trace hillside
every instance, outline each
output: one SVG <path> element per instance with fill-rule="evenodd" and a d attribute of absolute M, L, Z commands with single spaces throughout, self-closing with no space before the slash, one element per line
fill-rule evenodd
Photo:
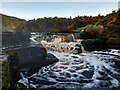
<path fill-rule="evenodd" d="M 97 16 L 78 16 L 74 18 L 65 18 L 53 17 L 49 17 L 39 18 L 27 21 L 23 19 L 21 19 L 14 17 L 9 16 L 1 14 L 0 15 L 2 15 L 2 30 L 6 30 L 19 31 L 31 31 L 48 32 L 81 32 L 81 29 L 82 31 L 83 27 L 85 27 L 89 25 L 94 25 L 104 27 L 102 28 L 107 29 L 107 31 L 113 32 L 114 30 L 114 33 L 120 33 L 119 26 L 119 20 L 118 18 L 120 15 L 117 15 L 120 13 L 120 9 L 119 11 L 113 11 L 112 13 L 108 14 L 105 16 L 101 16 L 100 14 Z"/>
<path fill-rule="evenodd" d="M 8 16 L 6 15 L 0 14 L 1 17 L 2 15 L 2 18 L 0 18 L 0 21 L 2 21 L 2 30 L 5 31 L 17 31 L 18 26 L 19 27 L 23 27 L 25 25 L 26 21 L 27 20 L 17 18 L 15 17 Z"/>

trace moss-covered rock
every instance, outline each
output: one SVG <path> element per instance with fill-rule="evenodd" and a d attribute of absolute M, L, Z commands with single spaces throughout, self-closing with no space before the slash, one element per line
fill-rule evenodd
<path fill-rule="evenodd" d="M 9 51 L 5 52 L 5 53 L 0 55 L 1 56 L 0 63 L 2 67 L 2 89 L 5 90 L 12 89 L 13 90 L 17 87 L 17 83 L 20 77 L 19 66 L 18 61 L 19 63 L 19 60 L 17 56 L 17 53 L 13 51 Z"/>
<path fill-rule="evenodd" d="M 82 45 L 86 51 L 89 51 L 100 50 L 104 49 L 104 41 L 99 39 L 87 39 L 82 41 Z"/>

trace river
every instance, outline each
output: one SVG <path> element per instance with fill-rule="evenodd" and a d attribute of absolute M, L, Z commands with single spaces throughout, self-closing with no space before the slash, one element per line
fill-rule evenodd
<path fill-rule="evenodd" d="M 48 51 L 48 53 L 51 53 L 59 59 L 59 62 L 53 64 L 48 66 L 42 67 L 39 71 L 32 75 L 28 77 L 21 73 L 22 78 L 18 82 L 24 85 L 28 88 L 33 88 L 37 90 L 51 89 L 53 90 L 57 89 L 74 90 L 78 90 L 83 89 L 81 90 L 91 89 L 95 89 L 106 90 L 110 89 L 117 88 L 116 90 L 118 90 L 119 87 L 120 89 L 120 71 L 116 66 L 114 61 L 119 61 L 120 59 L 120 50 L 112 49 L 108 49 L 110 50 L 103 51 L 99 51 L 85 52 L 85 51 L 79 54 L 75 54 L 62 52 L 52 51 Z M 84 49 L 83 46 L 82 49 Z M 73 43 L 75 43 L 74 41 Z"/>

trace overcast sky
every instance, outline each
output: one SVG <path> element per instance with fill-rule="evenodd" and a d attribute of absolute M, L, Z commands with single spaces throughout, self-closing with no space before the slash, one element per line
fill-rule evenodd
<path fill-rule="evenodd" d="M 56 17 L 54 16 L 61 17 L 75 17 L 79 15 L 80 16 L 85 16 L 83 15 L 91 16 L 89 15 L 95 16 L 99 14 L 104 15 L 105 15 L 112 12 L 113 10 L 117 10 L 118 8 L 118 2 L 2 2 L 2 11 L 0 13 L 2 13 L 8 15 L 13 16 L 24 19 L 28 20 L 36 18 L 49 17 Z"/>

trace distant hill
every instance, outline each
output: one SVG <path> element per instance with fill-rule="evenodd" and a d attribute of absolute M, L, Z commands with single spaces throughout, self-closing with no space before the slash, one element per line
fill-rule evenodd
<path fill-rule="evenodd" d="M 39 18 L 27 21 L 26 20 L 1 14 L 0 15 L 3 17 L 1 18 L 0 19 L 2 19 L 2 30 L 5 31 L 27 32 L 37 31 L 40 32 L 60 32 L 64 33 L 69 32 L 83 32 L 84 34 L 84 39 L 96 39 L 96 38 L 100 39 L 106 43 L 103 44 L 105 44 L 107 48 L 119 48 L 120 50 L 120 8 L 118 11 L 114 11 L 109 14 L 108 14 L 105 16 L 101 16 L 100 14 L 97 16 L 78 16 L 74 18 L 67 18 L 49 17 Z"/>
<path fill-rule="evenodd" d="M 119 26 L 119 18 L 117 17 L 120 17 L 118 14 L 120 13 L 120 10 L 116 11 L 111 12 L 113 13 L 108 14 L 105 16 L 101 16 L 100 14 L 97 16 L 78 16 L 74 18 L 63 18 L 53 17 L 55 18 L 49 17 L 39 18 L 27 21 L 23 19 L 21 19 L 14 17 L 9 16 L 1 14 L 0 15 L 2 15 L 2 30 L 13 31 L 26 31 L 31 32 L 31 31 L 48 32 L 80 32 L 83 27 L 90 25 L 98 25 L 96 26 L 100 25 L 104 27 L 103 28 L 108 30 L 109 31 L 113 31 L 113 29 L 115 33 L 120 33 Z"/>
<path fill-rule="evenodd" d="M 22 27 L 28 22 L 26 20 L 17 18 L 15 17 L 5 15 L 1 14 L 0 15 L 2 18 L 0 18 L 0 21 L 2 21 L 2 30 L 5 31 L 17 31 L 18 27 Z"/>

